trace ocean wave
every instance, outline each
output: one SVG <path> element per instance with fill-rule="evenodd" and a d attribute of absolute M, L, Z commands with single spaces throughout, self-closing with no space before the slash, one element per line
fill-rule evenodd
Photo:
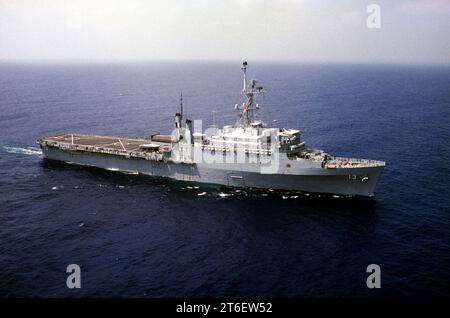
<path fill-rule="evenodd" d="M 34 147 L 20 148 L 22 147 L 15 147 L 3 146 L 3 149 L 8 153 L 16 154 L 20 154 L 36 156 L 40 156 L 42 155 L 42 151 L 38 148 Z"/>

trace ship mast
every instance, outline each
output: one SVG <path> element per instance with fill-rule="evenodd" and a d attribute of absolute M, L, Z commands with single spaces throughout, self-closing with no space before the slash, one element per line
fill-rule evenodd
<path fill-rule="evenodd" d="M 245 60 L 241 67 L 243 74 L 243 88 L 241 92 L 242 95 L 246 96 L 247 100 L 240 108 L 236 103 L 235 109 L 239 111 L 239 117 L 236 123 L 235 127 L 262 127 L 262 123 L 258 116 L 258 112 L 259 108 L 258 104 L 255 104 L 256 97 L 265 92 L 264 91 L 262 86 L 258 86 L 258 81 L 253 78 L 247 86 L 247 76 L 246 72 L 248 64 Z"/>
<path fill-rule="evenodd" d="M 180 93 L 180 108 L 181 120 L 183 117 L 183 99 L 182 90 Z"/>

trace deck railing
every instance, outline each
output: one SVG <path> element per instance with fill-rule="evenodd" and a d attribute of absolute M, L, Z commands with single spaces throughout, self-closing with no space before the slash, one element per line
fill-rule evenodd
<path fill-rule="evenodd" d="M 384 166 L 385 166 L 385 162 L 383 161 L 367 159 L 350 158 L 342 157 L 332 157 L 332 163 L 333 161 L 341 165 L 343 165 L 343 163 L 348 163 L 349 166 L 365 167 Z"/>

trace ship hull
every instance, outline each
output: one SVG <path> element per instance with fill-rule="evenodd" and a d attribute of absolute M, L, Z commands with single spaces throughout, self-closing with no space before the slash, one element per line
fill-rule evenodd
<path fill-rule="evenodd" d="M 356 196 L 373 197 L 375 187 L 384 167 L 341 168 L 329 169 L 318 167 L 303 167 L 299 165 L 293 165 L 288 169 L 280 169 L 275 173 L 262 174 L 256 164 L 200 163 L 183 163 L 156 161 L 151 161 L 139 158 L 128 158 L 121 156 L 100 153 L 73 151 L 43 146 L 42 150 L 45 158 L 70 163 L 126 172 L 136 173 L 153 176 L 165 177 L 177 180 L 202 183 L 216 184 L 234 187 L 246 187 L 332 194 L 348 196 Z M 288 159 L 282 159 L 279 165 L 285 167 L 287 163 L 293 163 Z"/>

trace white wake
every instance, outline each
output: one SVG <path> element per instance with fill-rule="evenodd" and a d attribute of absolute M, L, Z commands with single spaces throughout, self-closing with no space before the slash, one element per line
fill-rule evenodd
<path fill-rule="evenodd" d="M 38 148 L 34 147 L 29 147 L 25 148 L 15 147 L 3 146 L 3 147 L 7 153 L 18 154 L 28 155 L 35 156 L 40 156 L 42 155 L 42 151 Z"/>

